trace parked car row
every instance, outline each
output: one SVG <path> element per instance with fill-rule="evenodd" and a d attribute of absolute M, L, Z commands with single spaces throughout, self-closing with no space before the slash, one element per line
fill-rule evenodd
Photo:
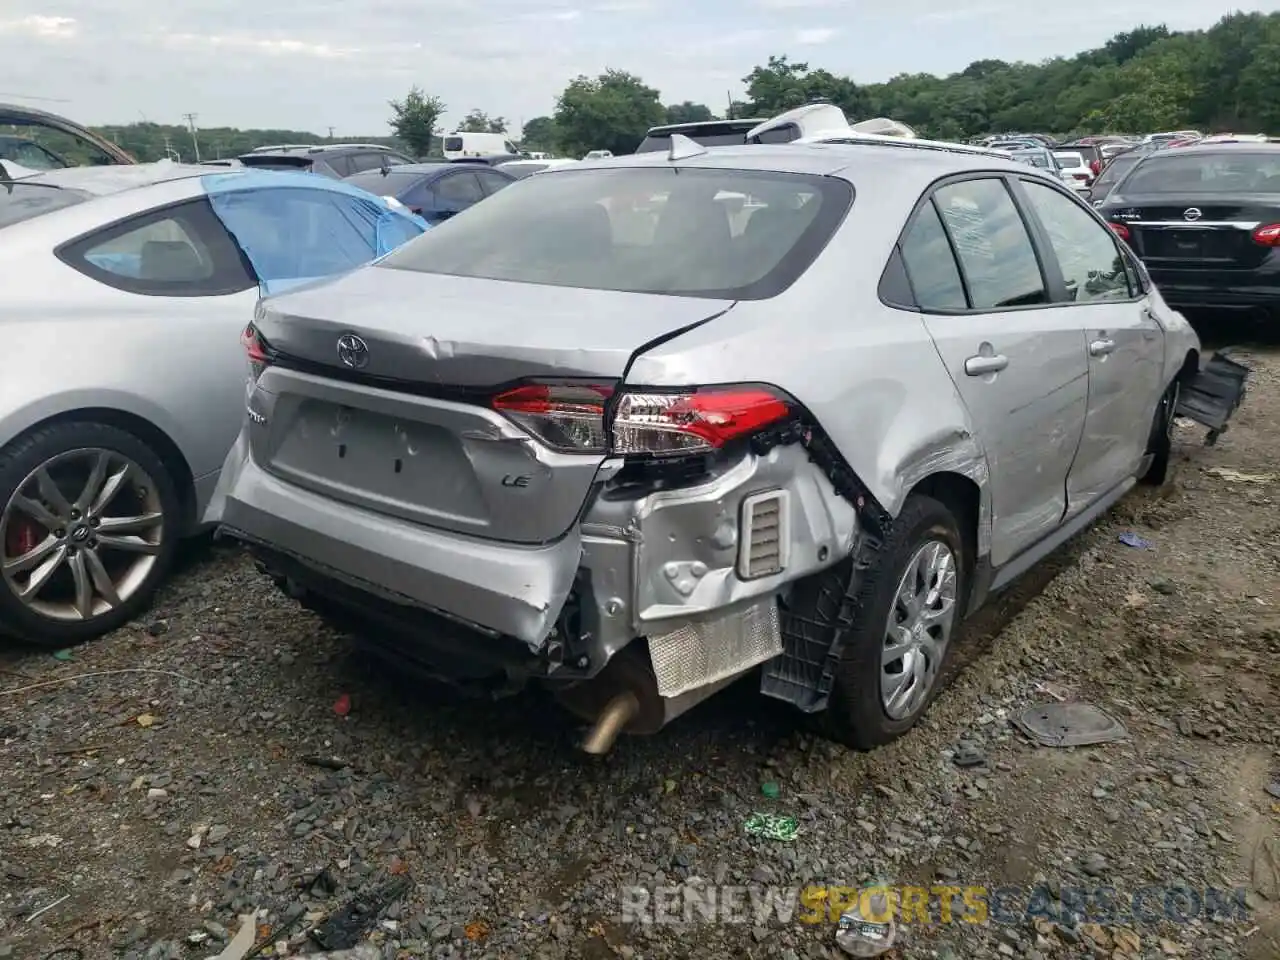
<path fill-rule="evenodd" d="M 936 695 L 962 619 L 1107 509 L 1136 482 L 1166 479 L 1175 413 L 1221 427 L 1242 397 L 1247 370 L 1219 357 L 1203 369 L 1197 335 L 1166 300 L 1133 245 L 1061 179 L 1046 144 L 1001 149 L 925 140 L 886 117 L 851 125 L 832 104 L 811 104 L 751 126 L 737 145 L 714 146 L 672 129 L 660 150 L 551 166 L 519 179 L 480 155 L 437 164 L 379 162 L 342 180 L 288 171 L 169 163 L 18 173 L 0 194 L 0 283 L 17 293 L 2 319 L 31 356 L 64 359 L 19 369 L 0 384 L 0 626 L 55 647 L 101 633 L 139 612 L 164 575 L 179 536 L 208 527 L 245 545 L 267 577 L 320 616 L 369 634 L 387 657 L 453 683 L 499 691 L 535 680 L 593 725 L 585 747 L 603 753 L 621 732 L 650 733 L 739 677 L 758 670 L 761 693 L 819 716 L 829 736 L 857 748 L 886 743 L 912 727 Z M 1224 199 L 1246 173 L 1211 167 Z"/>

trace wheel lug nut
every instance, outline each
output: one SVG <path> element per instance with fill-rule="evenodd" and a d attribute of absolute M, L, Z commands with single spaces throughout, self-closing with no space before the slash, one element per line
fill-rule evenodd
<path fill-rule="evenodd" d="M 80 517 L 80 511 L 77 509 L 72 509 L 70 512 L 70 518 L 77 521 Z"/>
<path fill-rule="evenodd" d="M 63 539 L 66 535 L 66 531 L 63 529 L 56 529 L 55 532 L 55 537 L 59 539 Z"/>
<path fill-rule="evenodd" d="M 93 518 L 89 520 L 90 526 L 95 528 L 99 526 L 100 522 L 99 518 Z"/>
<path fill-rule="evenodd" d="M 90 539 L 88 542 L 88 547 L 92 549 L 96 549 L 98 545 L 98 541 L 95 539 Z"/>

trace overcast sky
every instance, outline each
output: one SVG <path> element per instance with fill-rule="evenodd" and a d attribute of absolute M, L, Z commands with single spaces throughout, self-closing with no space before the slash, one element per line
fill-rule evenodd
<path fill-rule="evenodd" d="M 198 125 L 286 128 L 344 135 L 386 133 L 387 99 L 400 96 L 415 83 L 447 103 L 446 127 L 474 106 L 517 123 L 553 111 L 555 97 L 575 74 L 596 74 L 608 66 L 629 70 L 660 89 L 664 102 L 702 101 L 721 111 L 728 95 L 742 96 L 742 76 L 777 52 L 869 83 L 903 72 L 951 72 L 984 57 L 1034 61 L 1097 46 L 1115 33 L 1143 23 L 1167 23 L 1172 29 L 1204 28 L 1232 9 L 1280 11 L 1280 0 L 889 0 L 187 0 L 0 0 L 0 100 L 43 107 L 87 123 L 182 122 L 181 113 L 196 112 Z"/>

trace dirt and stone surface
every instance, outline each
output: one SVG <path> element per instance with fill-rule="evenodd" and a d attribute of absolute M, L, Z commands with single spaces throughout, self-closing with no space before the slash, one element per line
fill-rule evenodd
<path fill-rule="evenodd" d="M 258 913 L 260 956 L 278 955 L 310 926 L 391 883 L 398 898 L 363 924 L 382 957 L 638 958 L 838 957 L 834 925 L 746 917 L 744 923 L 624 925 L 620 916 L 620 888 L 698 882 L 782 887 L 872 882 L 1014 888 L 1003 923 L 909 923 L 899 929 L 894 958 L 1280 958 L 1280 670 L 1280 350 L 1247 352 L 1255 367 L 1251 396 L 1217 447 L 1202 447 L 1203 430 L 1180 428 L 1176 480 L 1163 491 L 1139 490 L 968 629 L 957 676 L 918 730 L 878 753 L 854 754 L 810 736 L 791 714 L 739 687 L 696 709 L 655 738 L 627 740 L 599 763 L 574 752 L 581 727 L 535 693 L 498 703 L 459 702 L 435 688 L 396 678 L 277 592 L 235 550 L 205 550 L 178 575 L 143 621 L 63 658 L 17 651 L 0 661 L 0 958 L 214 957 L 248 914 Z M 1037 748 L 1008 723 L 1017 710 L 1062 698 L 1089 700 L 1121 720 L 1131 734 L 1125 741 L 1081 749 Z M 1117 901 L 1154 886 L 1247 891 L 1247 915 L 1211 918 L 1184 894 L 1148 893 L 1138 920 L 1049 917 L 1072 888 L 1114 887 Z M 793 843 L 749 837 L 743 823 L 755 811 L 795 815 L 800 829 Z M 1149 550 L 1119 542 L 1126 531 L 1146 539 Z M 1034 888 L 1048 891 L 1028 914 Z"/>

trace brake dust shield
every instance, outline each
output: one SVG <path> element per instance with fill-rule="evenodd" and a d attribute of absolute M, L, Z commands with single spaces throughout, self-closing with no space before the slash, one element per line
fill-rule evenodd
<path fill-rule="evenodd" d="M 1037 705 L 1027 708 L 1009 719 L 1023 733 L 1038 744 L 1049 747 L 1067 747 L 1097 745 L 1125 739 L 1129 734 L 1121 723 L 1091 704 L 1084 702 L 1066 702 Z"/>

